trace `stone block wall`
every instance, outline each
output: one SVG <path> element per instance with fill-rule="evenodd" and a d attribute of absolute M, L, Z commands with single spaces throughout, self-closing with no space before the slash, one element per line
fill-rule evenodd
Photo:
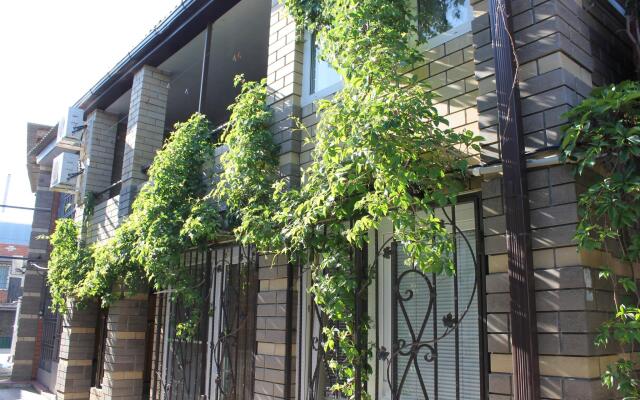
<path fill-rule="evenodd" d="M 603 399 L 612 396 L 601 388 L 600 375 L 615 356 L 615 350 L 598 348 L 593 344 L 597 328 L 610 313 L 612 302 L 611 287 L 599 280 L 593 255 L 578 253 L 573 238 L 578 220 L 577 199 L 583 185 L 575 180 L 571 166 L 558 165 L 544 168 L 529 169 L 527 174 L 536 297 L 538 344 L 540 359 L 540 392 L 543 399 Z M 596 18 L 586 3 L 573 0 L 514 0 L 512 4 L 513 36 L 519 62 L 518 73 L 526 152 L 530 158 L 555 152 L 562 135 L 561 127 L 566 121 L 562 115 L 589 94 L 593 85 L 602 84 L 620 72 L 609 69 L 596 59 L 624 45 L 611 31 L 615 19 L 608 9 Z M 488 347 L 490 358 L 489 390 L 491 398 L 506 399 L 512 397 L 509 289 L 502 190 L 502 181 L 499 176 L 486 177 L 482 185 L 484 245 L 488 260 L 488 274 L 486 278 Z M 497 126 L 494 63 L 486 1 L 474 1 L 475 19 L 473 23 L 475 69 L 479 87 L 478 105 L 480 134 L 488 139 L 483 146 L 482 159 L 487 162 L 501 158 Z M 610 31 L 598 38 L 594 33 L 602 33 L 606 30 Z M 603 20 L 613 24 L 605 28 Z"/>
<path fill-rule="evenodd" d="M 145 363 L 145 339 L 147 324 L 148 294 L 142 293 L 134 296 L 127 296 L 114 302 L 110 307 L 107 322 L 107 333 L 105 345 L 104 375 L 102 383 L 102 392 L 105 399 L 132 400 L 139 400 L 143 393 L 143 379 Z"/>
<path fill-rule="evenodd" d="M 41 296 L 44 280 L 41 272 L 29 267 L 25 273 L 22 299 L 19 310 L 18 324 L 16 345 L 13 357 L 14 363 L 11 379 L 15 381 L 27 381 L 33 379 L 39 362 L 39 346 L 35 346 L 38 336 L 38 326 L 40 318 L 40 310 Z M 52 210 L 54 206 L 54 193 L 49 191 L 49 187 L 51 174 L 50 170 L 40 169 L 35 195 L 35 206 L 38 210 L 33 213 L 32 229 L 29 247 L 28 258 L 42 268 L 46 268 L 49 251 L 49 245 L 47 240 L 38 237 L 49 234 L 52 227 Z"/>
<path fill-rule="evenodd" d="M 93 214 L 90 219 L 86 237 L 87 243 L 100 243 L 105 241 L 113 236 L 116 228 L 120 225 L 125 216 L 120 213 L 120 196 L 118 195 L 98 204 L 94 208 Z M 81 216 L 80 218 L 76 218 L 76 220 L 81 220 Z"/>
<path fill-rule="evenodd" d="M 67 313 L 63 317 L 56 385 L 55 392 L 58 399 L 89 399 L 89 392 L 92 380 L 95 340 L 95 331 L 98 312 L 96 303 L 83 305 L 79 307 L 74 304 L 70 303 Z"/>

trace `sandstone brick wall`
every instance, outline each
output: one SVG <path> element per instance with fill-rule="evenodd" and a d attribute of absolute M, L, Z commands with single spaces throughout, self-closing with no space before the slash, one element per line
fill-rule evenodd
<path fill-rule="evenodd" d="M 25 273 L 23 291 L 18 322 L 17 339 L 14 354 L 14 364 L 11 379 L 15 381 L 25 381 L 33 378 L 39 361 L 39 356 L 35 353 L 40 350 L 36 343 L 38 336 L 38 324 L 42 290 L 44 283 L 44 279 L 41 273 L 33 269 L 28 269 Z M 47 240 L 38 237 L 49 234 L 51 228 L 52 212 L 39 210 L 52 210 L 54 206 L 54 194 L 49 191 L 50 171 L 41 169 L 38 178 L 35 196 L 35 206 L 38 210 L 33 213 L 32 229 L 29 247 L 28 257 L 41 267 L 46 269 L 49 251 L 49 245 Z"/>
<path fill-rule="evenodd" d="M 123 215 L 120 208 L 120 196 L 118 195 L 96 205 L 94 209 L 93 214 L 90 219 L 86 239 L 87 243 L 100 243 L 105 241 L 113 236 L 115 230 L 120 224 L 126 215 Z"/>
<path fill-rule="evenodd" d="M 536 296 L 542 399 L 597 399 L 610 397 L 601 387 L 599 378 L 614 350 L 596 348 L 593 342 L 597 328 L 611 310 L 611 287 L 598 280 L 592 255 L 579 254 L 573 240 L 578 219 L 576 199 L 583 186 L 573 178 L 572 166 L 559 166 L 531 169 L 527 173 Z M 589 94 L 592 86 L 611 79 L 618 74 L 617 67 L 607 67 L 598 59 L 624 46 L 613 32 L 616 20 L 600 11 L 596 13 L 583 2 L 572 0 L 514 0 L 512 4 L 514 38 L 519 62 L 519 83 L 526 152 L 554 151 L 561 139 L 561 127 L 566 121 L 561 115 Z M 501 178 L 492 176 L 482 183 L 485 251 L 488 256 L 488 274 L 486 278 L 488 346 L 490 357 L 489 390 L 493 399 L 511 398 L 511 348 L 509 332 L 509 291 Z M 483 148 L 482 157 L 485 162 L 500 158 L 495 91 L 494 64 L 486 1 L 474 1 L 476 18 L 473 22 L 475 52 L 474 61 L 479 86 L 478 107 L 481 135 L 488 139 Z M 615 65 L 619 57 L 608 61 L 608 65 Z"/>
<path fill-rule="evenodd" d="M 292 399 L 296 393 L 295 373 L 296 369 L 296 344 L 297 332 L 296 323 L 298 295 L 295 276 L 291 276 L 292 284 L 290 289 L 291 307 L 287 307 L 287 284 L 289 274 L 294 274 L 294 268 L 288 265 L 284 259 L 273 260 L 268 256 L 260 256 L 259 287 L 257 310 L 257 350 L 255 362 L 255 399 L 260 400 L 285 399 L 287 391 Z M 299 130 L 293 130 L 293 123 L 290 117 L 299 117 L 302 86 L 301 76 L 302 72 L 303 43 L 297 35 L 295 24 L 291 17 L 287 16 L 284 8 L 277 0 L 273 0 L 270 21 L 270 31 L 268 56 L 267 84 L 269 92 L 268 104 L 273 111 L 272 126 L 275 142 L 280 145 L 280 170 L 289 180 L 289 185 L 296 186 L 300 184 L 300 166 L 301 136 Z M 290 347 L 286 345 L 287 318 L 291 318 Z M 287 369 L 292 373 L 289 377 L 284 375 Z"/>

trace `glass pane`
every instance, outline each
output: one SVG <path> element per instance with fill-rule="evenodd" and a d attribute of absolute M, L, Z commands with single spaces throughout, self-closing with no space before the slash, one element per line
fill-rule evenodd
<path fill-rule="evenodd" d="M 337 84 L 341 80 L 341 76 L 326 62 L 320 59 L 320 50 L 316 44 L 315 36 L 312 34 L 312 42 L 314 45 L 311 56 L 313 69 L 312 73 L 310 95 Z"/>
<path fill-rule="evenodd" d="M 419 31 L 423 39 L 429 39 L 471 20 L 472 18 L 472 10 L 470 6 L 469 0 L 418 0 L 418 25 Z"/>
<path fill-rule="evenodd" d="M 454 221 L 457 228 L 455 234 L 457 273 L 455 277 L 437 276 L 429 273 L 425 274 L 405 264 L 407 256 L 403 248 L 398 246 L 396 280 L 396 335 L 395 344 L 397 349 L 395 390 L 399 392 L 399 398 L 404 400 L 431 399 L 480 399 L 480 352 L 475 253 L 476 239 L 475 215 L 472 202 L 455 206 L 455 215 L 449 207 L 445 212 Z M 454 321 L 461 320 L 457 329 L 447 329 L 447 321 Z M 447 223 L 453 236 L 453 224 Z M 439 213 L 447 221 L 444 213 Z"/>
<path fill-rule="evenodd" d="M 0 269 L 0 289 L 7 289 L 8 285 L 8 279 L 9 267 L 7 266 L 1 266 Z"/>

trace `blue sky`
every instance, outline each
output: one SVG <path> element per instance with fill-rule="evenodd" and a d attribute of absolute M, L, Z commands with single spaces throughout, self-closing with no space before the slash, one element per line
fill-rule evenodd
<path fill-rule="evenodd" d="M 30 191 L 26 170 L 26 122 L 55 124 L 68 108 L 86 92 L 142 39 L 161 20 L 178 4 L 181 0 L 23 0 L 0 2 L 0 118 L 3 122 L 0 145 L 0 203 L 4 200 L 7 175 L 11 174 L 10 189 L 7 194 L 7 205 L 32 206 L 34 197 Z M 4 209 L 0 211 L 0 221 L 20 222 L 31 224 L 31 212 Z"/>

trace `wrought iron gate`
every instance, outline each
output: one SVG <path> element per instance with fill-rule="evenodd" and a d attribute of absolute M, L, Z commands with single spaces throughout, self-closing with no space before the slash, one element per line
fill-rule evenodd
<path fill-rule="evenodd" d="M 253 390 L 256 320 L 256 300 L 258 283 L 257 266 L 257 255 L 252 248 L 230 244 L 223 246 L 214 246 L 204 250 L 193 250 L 184 255 L 183 262 L 189 267 L 204 304 L 195 334 L 188 339 L 182 338 L 177 333 L 178 324 L 184 321 L 187 311 L 181 301 L 166 301 L 166 295 L 157 302 L 163 309 L 164 315 L 160 316 L 163 334 L 155 333 L 156 342 L 164 336 L 162 346 L 154 345 L 155 359 L 151 399 L 177 399 L 248 400 L 253 398 Z"/>
<path fill-rule="evenodd" d="M 43 317 L 43 326 L 41 346 L 41 353 L 39 367 L 47 372 L 51 372 L 52 362 L 57 362 L 58 358 L 59 349 L 62 325 L 59 313 L 55 312 L 51 310 L 51 296 L 48 287 L 44 287 L 44 297 L 42 309 Z"/>

